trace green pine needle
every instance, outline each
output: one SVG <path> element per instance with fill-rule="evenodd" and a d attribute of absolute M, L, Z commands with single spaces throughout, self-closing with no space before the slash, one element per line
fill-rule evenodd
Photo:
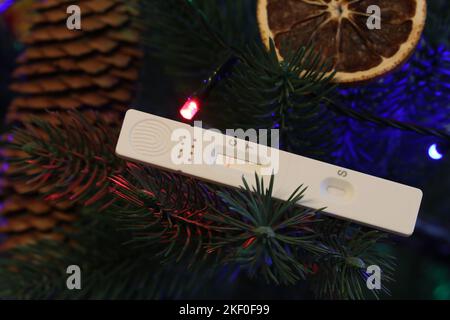
<path fill-rule="evenodd" d="M 272 176 L 266 189 L 263 179 L 255 175 L 255 186 L 251 188 L 245 179 L 243 179 L 244 186 L 239 190 L 231 190 L 217 193 L 231 212 L 225 214 L 213 207 L 211 208 L 215 214 L 210 214 L 206 218 L 218 223 L 221 229 L 228 230 L 227 234 L 216 238 L 210 250 L 222 250 L 225 254 L 225 259 L 228 263 L 237 264 L 245 268 L 251 275 L 262 276 L 269 282 L 273 282 L 277 284 L 293 284 L 304 278 L 310 271 L 304 256 L 320 254 L 324 250 L 317 242 L 317 236 L 312 228 L 312 222 L 317 221 L 314 216 L 321 210 L 313 210 L 297 206 L 304 196 L 306 188 L 301 186 L 294 191 L 288 201 L 284 202 L 273 199 L 272 194 L 274 182 L 274 177 Z"/>
<path fill-rule="evenodd" d="M 110 184 L 107 177 L 112 174 L 122 170 L 125 162 L 115 156 L 114 149 L 119 130 L 111 128 L 98 117 L 92 123 L 77 112 L 54 113 L 57 124 L 47 122 L 37 118 L 12 131 L 13 141 L 5 146 L 20 153 L 7 159 L 12 166 L 8 173 L 10 179 L 25 182 L 30 190 L 40 192 L 45 187 L 42 197 L 51 201 L 68 201 L 89 206 L 94 205 L 98 207 L 107 205 L 110 200 L 109 193 Z"/>
<path fill-rule="evenodd" d="M 378 299 L 383 294 L 390 295 L 387 284 L 393 281 L 393 274 L 395 266 L 395 258 L 380 250 L 380 244 L 387 238 L 387 234 L 377 231 L 371 231 L 360 227 L 356 227 L 349 223 L 327 218 L 321 225 L 319 231 L 321 234 L 321 241 L 328 249 L 328 253 L 322 256 L 316 261 L 319 266 L 319 270 L 317 274 L 311 278 L 311 284 L 316 297 L 324 299 L 364 299 L 372 296 Z M 382 290 L 368 290 L 366 280 L 368 276 L 366 273 L 367 267 L 373 265 L 379 266 L 382 272 L 381 277 Z"/>
<path fill-rule="evenodd" d="M 232 74 L 212 95 L 212 100 L 205 111 L 204 119 L 218 128 L 226 128 L 230 127 L 247 129 L 251 128 L 262 129 L 276 128 L 280 130 L 281 144 L 285 150 L 292 151 L 310 156 L 325 155 L 333 144 L 333 140 L 328 125 L 329 114 L 324 104 L 325 98 L 336 88 L 331 82 L 334 76 L 327 61 L 321 61 L 320 56 L 314 49 L 302 47 L 291 51 L 281 63 L 278 59 L 273 41 L 268 52 L 262 45 L 253 45 L 243 49 L 241 55 L 245 55 L 245 61 L 236 66 Z"/>
<path fill-rule="evenodd" d="M 210 194 L 205 190 L 202 184 L 193 179 L 129 163 L 125 176 L 118 176 L 110 178 L 114 183 L 117 200 L 109 210 L 120 221 L 122 228 L 132 231 L 132 237 L 128 242 L 137 246 L 159 248 L 157 255 L 163 263 L 175 263 L 186 257 L 190 259 L 189 266 L 206 258 L 206 252 L 204 248 L 216 233 L 211 229 L 211 222 L 203 219 L 209 210 L 207 206 Z"/>

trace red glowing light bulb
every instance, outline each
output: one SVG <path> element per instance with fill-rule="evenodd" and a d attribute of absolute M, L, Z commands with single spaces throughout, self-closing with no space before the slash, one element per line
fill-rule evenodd
<path fill-rule="evenodd" d="M 180 113 L 183 118 L 187 120 L 189 120 L 193 119 L 196 114 L 199 110 L 199 103 L 197 100 L 193 99 L 188 99 L 185 104 L 184 104 L 180 110 Z"/>

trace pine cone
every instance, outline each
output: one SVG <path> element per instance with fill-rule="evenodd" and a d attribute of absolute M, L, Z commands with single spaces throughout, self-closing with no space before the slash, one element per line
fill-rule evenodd
<path fill-rule="evenodd" d="M 16 95 L 10 106 L 6 117 L 8 123 L 25 123 L 33 117 L 38 117 L 54 123 L 55 119 L 48 111 L 78 110 L 89 118 L 95 113 L 100 114 L 103 119 L 113 126 L 118 125 L 127 106 L 131 101 L 138 76 L 139 68 L 138 64 L 142 54 L 139 48 L 139 35 L 134 18 L 136 14 L 132 5 L 133 1 L 119 0 L 48 0 L 34 4 L 35 14 L 31 30 L 24 40 L 27 47 L 23 53 L 17 60 L 18 65 L 13 74 L 14 79 L 10 88 Z M 41 193 L 45 191 L 45 186 L 38 190 L 31 188 L 26 184 L 12 181 L 7 176 L 13 165 L 3 167 L 7 178 L 2 182 L 6 199 L 0 209 L 0 234 L 6 235 L 5 239 L 0 241 L 0 251 L 30 243 L 43 238 L 62 239 L 60 231 L 69 229 L 76 218 L 74 214 L 75 210 L 71 202 L 57 202 L 43 201 Z M 77 4 L 81 10 L 81 30 L 69 30 L 66 25 L 67 6 Z M 5 157 L 17 156 L 18 151 L 2 150 Z"/>

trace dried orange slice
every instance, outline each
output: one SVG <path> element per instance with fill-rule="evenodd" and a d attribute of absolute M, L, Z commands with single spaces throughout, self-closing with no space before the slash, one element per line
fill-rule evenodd
<path fill-rule="evenodd" d="M 412 54 L 420 39 L 426 21 L 426 0 L 258 0 L 258 6 L 257 13 L 260 32 L 265 45 L 269 48 L 270 38 L 274 39 L 279 59 L 282 60 L 287 46 L 281 45 L 287 43 L 295 47 L 306 46 L 310 44 L 325 58 L 329 58 L 332 62 L 336 73 L 335 81 L 342 83 L 352 83 L 366 81 L 379 77 L 398 67 Z M 373 21 L 375 11 L 368 10 L 369 6 L 377 5 L 380 10 L 380 29 L 373 28 L 368 26 L 368 21 Z"/>

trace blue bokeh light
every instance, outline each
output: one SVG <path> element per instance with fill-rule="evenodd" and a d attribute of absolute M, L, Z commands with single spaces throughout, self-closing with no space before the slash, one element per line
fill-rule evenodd
<path fill-rule="evenodd" d="M 13 3 L 15 1 L 11 0 L 0 0 L 0 13 L 2 13 L 8 9 Z"/>
<path fill-rule="evenodd" d="M 429 147 L 428 152 L 428 154 L 431 159 L 436 160 L 440 160 L 444 157 L 443 156 L 439 151 L 437 147 L 437 144 L 433 144 Z"/>

